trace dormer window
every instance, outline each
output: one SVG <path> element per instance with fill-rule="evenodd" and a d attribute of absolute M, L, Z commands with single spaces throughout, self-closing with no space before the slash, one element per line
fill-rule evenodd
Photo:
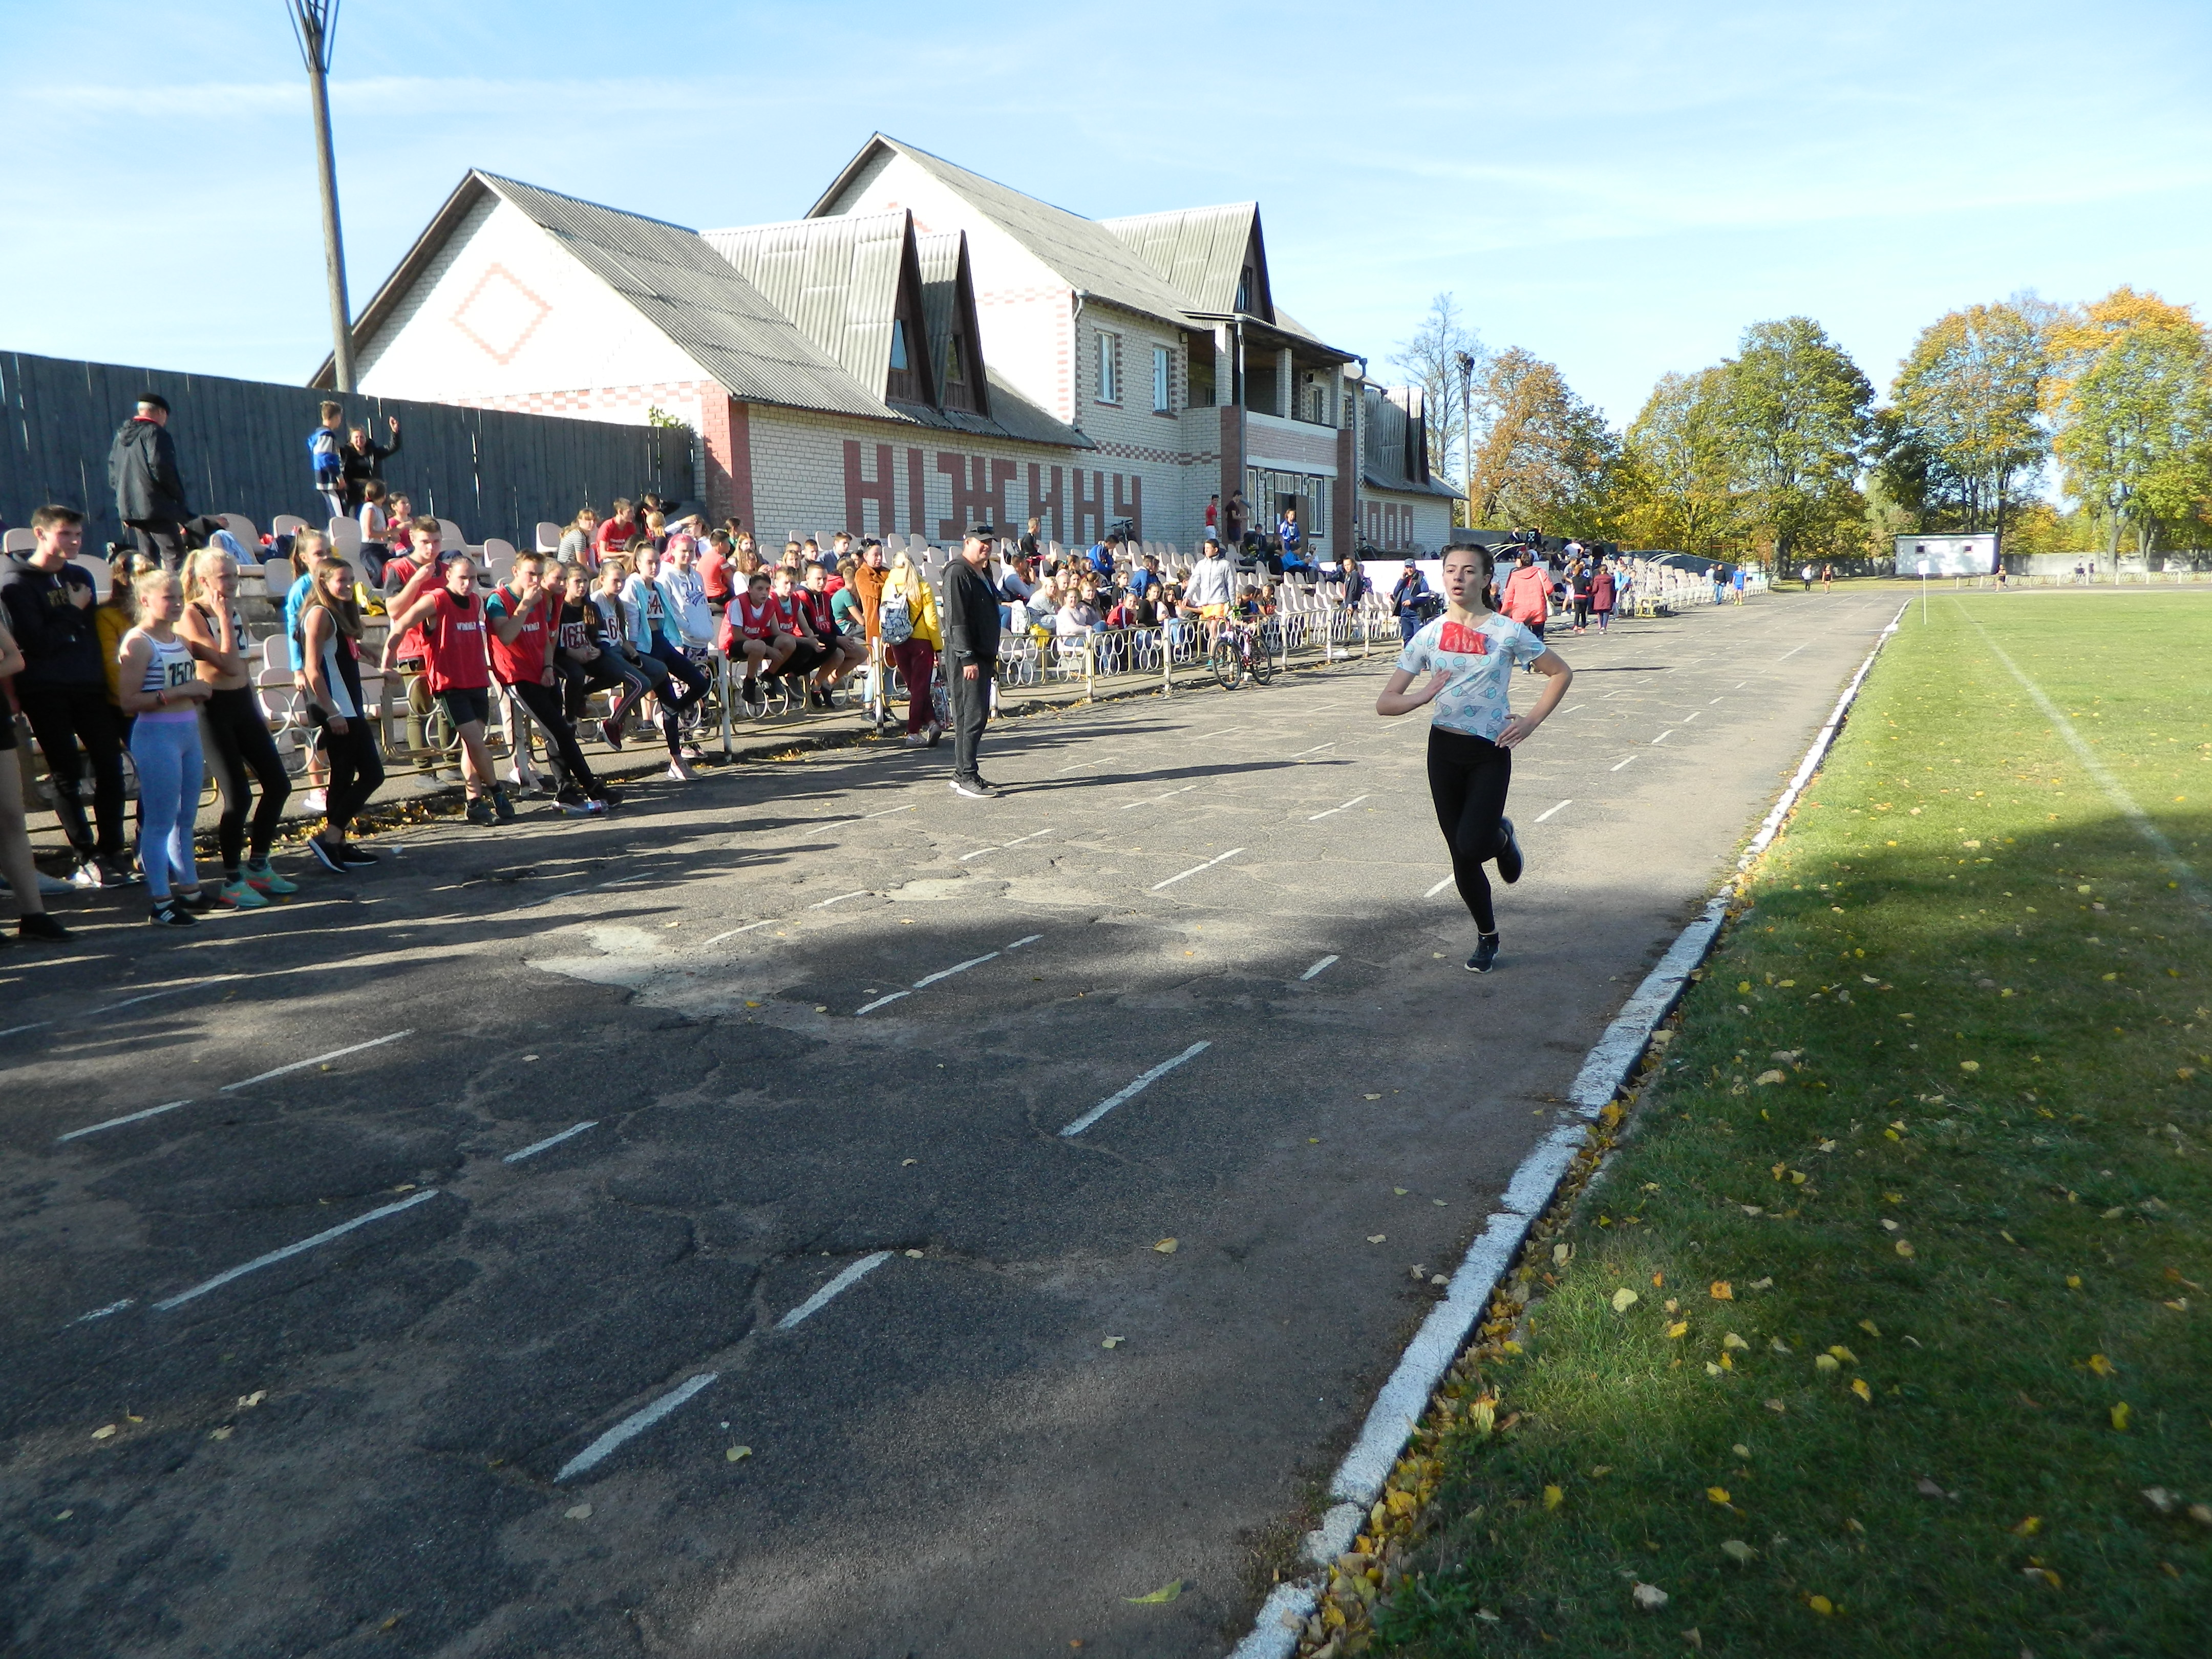
<path fill-rule="evenodd" d="M 963 351 L 961 337 L 956 334 L 947 341 L 945 378 L 948 386 L 963 384 L 965 379 Z"/>
<path fill-rule="evenodd" d="M 1254 276 L 1253 269 L 1247 265 L 1242 271 L 1237 287 L 1235 308 L 1238 313 L 1251 313 Z"/>
<path fill-rule="evenodd" d="M 910 371 L 911 364 L 903 319 L 894 318 L 890 346 L 890 367 L 895 372 Z"/>

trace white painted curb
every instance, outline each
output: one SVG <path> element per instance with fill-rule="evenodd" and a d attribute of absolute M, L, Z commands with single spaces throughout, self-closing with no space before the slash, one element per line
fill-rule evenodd
<path fill-rule="evenodd" d="M 1534 1222 L 1545 1211 L 1586 1137 L 1584 1127 L 1568 1123 L 1549 1133 L 1518 1166 L 1482 1233 L 1470 1244 L 1447 1290 L 1405 1351 L 1329 1485 L 1333 1505 L 1304 1541 L 1308 1565 L 1322 1570 L 1349 1548 L 1415 1428 L 1437 1385 L 1455 1359 Z M 1614 1098 L 1713 945 L 1745 872 L 1768 848 L 1824 761 L 1868 675 L 1907 607 L 1901 605 L 1839 697 L 1796 772 L 1741 856 L 1737 872 L 1680 935 L 1627 1000 L 1590 1051 L 1570 1090 L 1569 1099 L 1583 1119 L 1594 1120 Z M 1322 1580 L 1317 1577 L 1276 1585 L 1230 1659 L 1288 1659 L 1298 1644 L 1300 1626 L 1315 1607 Z"/>

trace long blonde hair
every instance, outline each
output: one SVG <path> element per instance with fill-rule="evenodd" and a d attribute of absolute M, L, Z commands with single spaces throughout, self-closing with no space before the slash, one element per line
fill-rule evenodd
<path fill-rule="evenodd" d="M 921 605 L 928 591 L 927 583 L 920 568 L 912 562 L 907 550 L 902 548 L 894 555 L 893 562 L 886 579 L 886 589 L 897 592 L 912 605 Z"/>
<path fill-rule="evenodd" d="M 188 604 L 199 604 L 210 611 L 219 609 L 221 598 L 219 586 L 222 562 L 228 562 L 234 571 L 237 562 L 221 547 L 211 544 L 193 551 L 186 563 L 183 595 Z"/>

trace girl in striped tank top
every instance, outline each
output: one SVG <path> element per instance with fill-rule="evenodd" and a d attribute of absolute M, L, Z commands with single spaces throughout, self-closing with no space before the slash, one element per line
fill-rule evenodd
<path fill-rule="evenodd" d="M 157 926 L 195 926 L 198 912 L 238 908 L 218 892 L 204 890 L 198 880 L 193 860 L 193 834 L 204 771 L 198 714 L 212 688 L 197 674 L 195 648 L 177 635 L 173 626 L 184 604 L 181 583 L 174 572 L 155 570 L 139 576 L 133 586 L 139 623 L 123 636 L 119 648 L 120 696 L 125 714 L 134 715 L 130 747 L 139 779 L 142 818 L 137 855 L 153 901 L 150 919 Z"/>

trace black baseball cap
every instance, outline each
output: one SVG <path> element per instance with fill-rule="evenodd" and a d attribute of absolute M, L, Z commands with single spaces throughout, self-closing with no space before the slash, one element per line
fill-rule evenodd
<path fill-rule="evenodd" d="M 981 523 L 970 526 L 965 533 L 967 538 L 988 541 L 995 538 L 998 532 L 996 526 L 988 523 Z"/>
<path fill-rule="evenodd" d="M 170 406 L 167 399 L 158 392 L 148 391 L 141 393 L 136 400 L 139 406 L 156 408 L 165 413 L 169 412 Z"/>

